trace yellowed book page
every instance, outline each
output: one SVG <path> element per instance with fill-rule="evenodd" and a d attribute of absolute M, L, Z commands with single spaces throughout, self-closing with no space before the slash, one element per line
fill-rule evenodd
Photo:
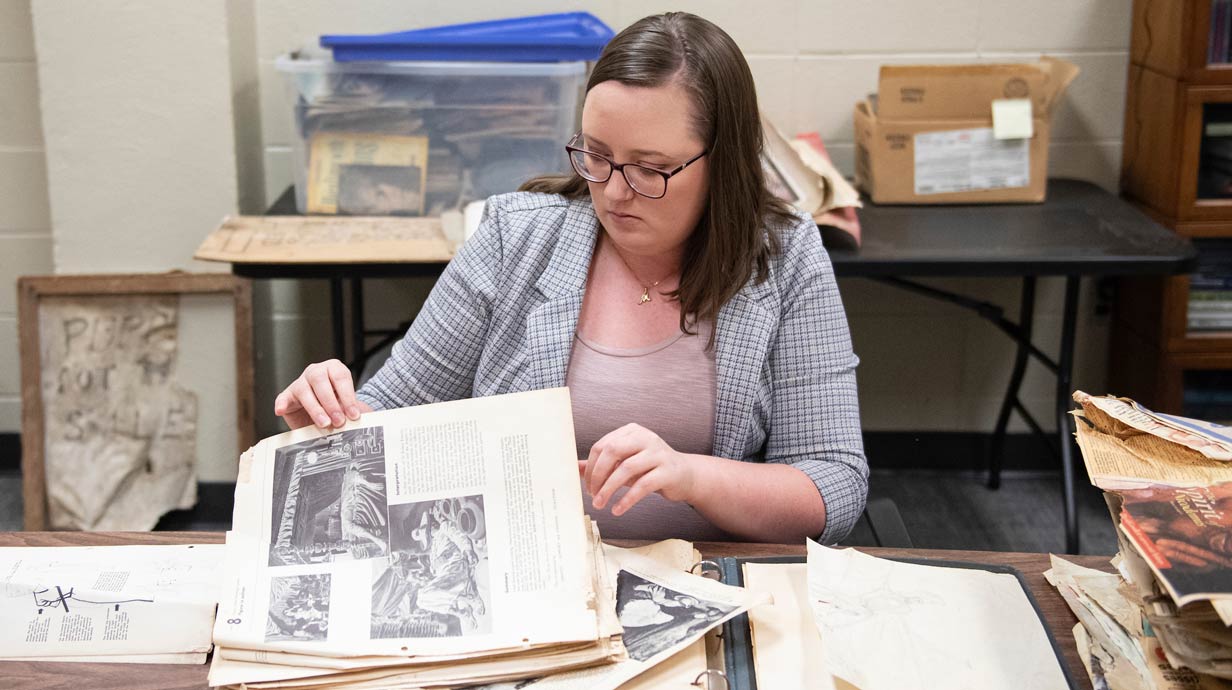
<path fill-rule="evenodd" d="M 759 688 L 832 690 L 835 684 L 825 663 L 825 651 L 811 614 L 807 589 L 807 565 L 803 563 L 773 564 L 746 563 L 742 568 L 745 588 L 772 596 L 773 603 L 753 608 L 748 612 L 756 680 Z"/>
<path fill-rule="evenodd" d="M 452 258 L 457 245 L 445 236 L 441 218 L 418 218 L 355 216 L 348 217 L 304 216 L 229 216 L 200 244 L 193 257 L 199 260 L 239 263 L 301 264 L 306 263 L 423 263 L 446 262 Z"/>
<path fill-rule="evenodd" d="M 1117 619 L 1126 606 L 1113 603 L 1111 612 L 1091 596 L 1091 591 L 1101 591 L 1100 596 L 1106 601 L 1126 598 L 1116 588 L 1117 575 L 1088 570 L 1053 555 L 1051 559 L 1052 568 L 1044 573 L 1046 580 L 1053 585 L 1082 625 L 1092 642 L 1091 653 L 1101 664 L 1104 674 L 1116 678 L 1120 686 L 1147 687 L 1146 680 L 1150 675 L 1149 661 L 1142 653 L 1139 640 L 1142 636 L 1141 624 Z M 1134 629 L 1125 627 L 1128 622 Z"/>
<path fill-rule="evenodd" d="M 762 162 L 767 184 L 772 193 L 802 211 L 811 215 L 826 210 L 832 195 L 823 178 L 803 162 L 785 137 L 763 113 L 761 119 L 764 134 L 765 148 Z"/>
<path fill-rule="evenodd" d="M 1092 664 L 1092 647 L 1091 642 L 1084 628 L 1081 623 L 1076 623 L 1072 630 L 1080 659 L 1091 681 L 1093 687 L 1101 687 L 1101 683 L 1104 685 L 1108 684 L 1103 675 L 1102 670 L 1097 674 L 1093 669 Z"/>
<path fill-rule="evenodd" d="M 211 686 L 245 683 L 250 688 L 327 685 L 344 681 L 351 682 L 390 678 L 431 686 L 472 684 L 532 677 L 610 663 L 624 657 L 618 643 L 603 640 L 586 647 L 572 649 L 549 655 L 516 655 L 492 659 L 479 658 L 418 666 L 395 666 L 341 670 L 289 666 L 239 661 L 216 655 L 210 668 L 209 681 Z"/>
<path fill-rule="evenodd" d="M 314 135 L 310 141 L 307 198 L 307 209 L 310 213 L 362 215 L 422 215 L 424 208 L 429 144 L 428 137 L 341 132 L 322 132 Z"/>
<path fill-rule="evenodd" d="M 1213 599 L 1211 603 L 1217 614 L 1226 626 L 1232 626 L 1232 600 L 1224 599 Z"/>
<path fill-rule="evenodd" d="M 1106 396 L 1093 396 L 1081 391 L 1074 391 L 1072 398 L 1083 406 L 1084 411 L 1100 429 L 1121 438 L 1130 439 L 1139 434 L 1149 434 L 1173 444 L 1192 450 L 1212 459 L 1224 461 L 1232 460 L 1232 442 L 1224 441 L 1199 429 L 1198 425 L 1205 425 L 1208 430 L 1214 425 L 1199 420 L 1169 419 L 1147 410 L 1131 400 Z M 1194 428 L 1185 428 L 1177 420 L 1192 424 Z"/>
<path fill-rule="evenodd" d="M 138 654 L 103 656 L 58 656 L 14 658 L 0 657 L 4 661 L 37 661 L 79 663 L 122 663 L 147 664 L 200 665 L 205 664 L 208 657 L 208 652 L 193 652 L 187 653 L 152 654 Z"/>
<path fill-rule="evenodd" d="M 665 688 L 678 688 L 682 690 L 688 690 L 694 687 L 692 683 L 707 670 L 707 663 L 705 641 L 701 640 L 689 646 L 631 680 L 619 686 L 619 690 L 657 690 Z"/>
<path fill-rule="evenodd" d="M 1122 589 L 1124 583 L 1120 576 L 1077 565 L 1055 554 L 1049 554 L 1052 568 L 1044 574 L 1050 580 L 1063 578 L 1074 586 L 1123 630 L 1131 636 L 1141 636 L 1143 632 L 1141 611 L 1137 604 L 1126 597 Z"/>
<path fill-rule="evenodd" d="M 863 207 L 859 193 L 846 179 L 830 160 L 807 141 L 792 139 L 789 144 L 799 156 L 802 162 L 821 177 L 827 190 L 826 201 L 821 207 L 822 211 L 843 207 Z"/>
<path fill-rule="evenodd" d="M 308 427 L 267 439 L 254 447 L 246 481 L 237 481 L 233 530 L 227 535 L 228 572 L 213 638 L 223 646 L 325 656 L 442 655 L 489 652 L 516 647 L 587 642 L 600 638 L 600 620 L 594 605 L 594 567 L 577 480 L 571 409 L 567 389 L 559 388 L 373 412 L 328 434 Z"/>
<path fill-rule="evenodd" d="M 653 560 L 667 567 L 689 573 L 700 560 L 700 553 L 693 546 L 691 542 L 678 539 L 669 539 L 642 546 L 628 549 L 632 552 Z"/>
<path fill-rule="evenodd" d="M 476 654 L 436 655 L 428 657 L 412 656 L 382 656 L 330 657 L 259 650 L 238 649 L 229 647 L 217 647 L 214 653 L 216 657 L 243 662 L 317 669 L 328 671 L 347 671 L 384 668 L 398 666 L 409 667 L 439 665 L 444 663 L 463 662 L 474 659 Z M 512 657 L 529 658 L 548 658 L 554 655 L 593 648 L 593 642 L 573 645 L 563 645 L 548 647 L 518 648 L 483 655 L 489 660 Z"/>
<path fill-rule="evenodd" d="M 1095 485 L 1106 490 L 1120 490 L 1145 487 L 1154 484 L 1178 486 L 1202 486 L 1232 480 L 1232 464 L 1205 457 L 1194 451 L 1149 434 L 1139 434 L 1124 438 L 1101 432 L 1089 425 L 1084 414 L 1075 412 L 1076 436 L 1090 480 Z"/>
<path fill-rule="evenodd" d="M 598 631 L 600 637 L 619 639 L 623 634 L 623 629 L 617 613 L 617 592 L 615 574 L 607 565 L 607 545 L 602 543 L 598 527 L 588 516 L 583 521 L 590 540 L 589 546 L 592 559 L 593 604 L 598 616 Z"/>

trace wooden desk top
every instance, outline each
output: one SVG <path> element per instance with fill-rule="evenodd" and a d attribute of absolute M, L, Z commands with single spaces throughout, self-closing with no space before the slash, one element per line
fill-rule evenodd
<path fill-rule="evenodd" d="M 54 663 L 50 662 L 0 662 L 0 685 L 6 688 L 63 689 L 182 690 L 206 688 L 208 665 L 190 666 L 142 664 Z M 1023 573 L 1080 687 L 1089 688 L 1089 681 L 1078 657 L 1071 630 L 1076 620 L 1060 596 L 1045 580 L 1041 573 L 1050 566 L 1047 554 L 912 549 L 860 548 L 864 552 L 883 557 L 905 557 L 974 562 L 1012 566 Z M 0 532 L 0 546 L 87 546 L 133 544 L 163 544 L 224 543 L 224 534 L 212 532 L 87 533 L 79 532 Z M 696 544 L 705 557 L 741 556 L 745 557 L 804 556 L 805 546 L 737 543 L 703 543 Z M 1078 556 L 1069 558 L 1078 564 L 1111 572 L 1108 556 Z M 638 543 L 613 540 L 615 544 L 624 546 Z"/>

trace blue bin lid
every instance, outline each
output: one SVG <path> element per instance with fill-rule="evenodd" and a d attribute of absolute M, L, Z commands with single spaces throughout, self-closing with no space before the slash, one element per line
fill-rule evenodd
<path fill-rule="evenodd" d="M 444 61 L 541 62 L 595 60 L 614 33 L 612 29 L 588 12 L 571 12 L 459 24 L 385 34 L 353 35 L 324 35 L 319 38 L 322 47 L 331 49 L 336 62 L 368 61 Z"/>

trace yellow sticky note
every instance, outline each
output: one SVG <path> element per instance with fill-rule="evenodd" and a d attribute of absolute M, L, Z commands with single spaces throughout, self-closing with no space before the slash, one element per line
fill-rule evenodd
<path fill-rule="evenodd" d="M 1031 138 L 1033 134 L 1032 103 L 1030 99 L 998 99 L 992 101 L 992 112 L 994 136 L 997 139 L 1018 139 Z"/>

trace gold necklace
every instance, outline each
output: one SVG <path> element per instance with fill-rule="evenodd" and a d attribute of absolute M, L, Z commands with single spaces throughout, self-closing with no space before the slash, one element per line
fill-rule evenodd
<path fill-rule="evenodd" d="M 656 287 L 661 283 L 663 279 L 654 282 L 648 285 L 639 277 L 624 258 L 620 251 L 613 246 L 613 250 L 629 272 L 643 288 L 643 292 L 637 302 L 638 306 L 651 302 L 652 300 L 650 293 L 651 289 Z"/>

